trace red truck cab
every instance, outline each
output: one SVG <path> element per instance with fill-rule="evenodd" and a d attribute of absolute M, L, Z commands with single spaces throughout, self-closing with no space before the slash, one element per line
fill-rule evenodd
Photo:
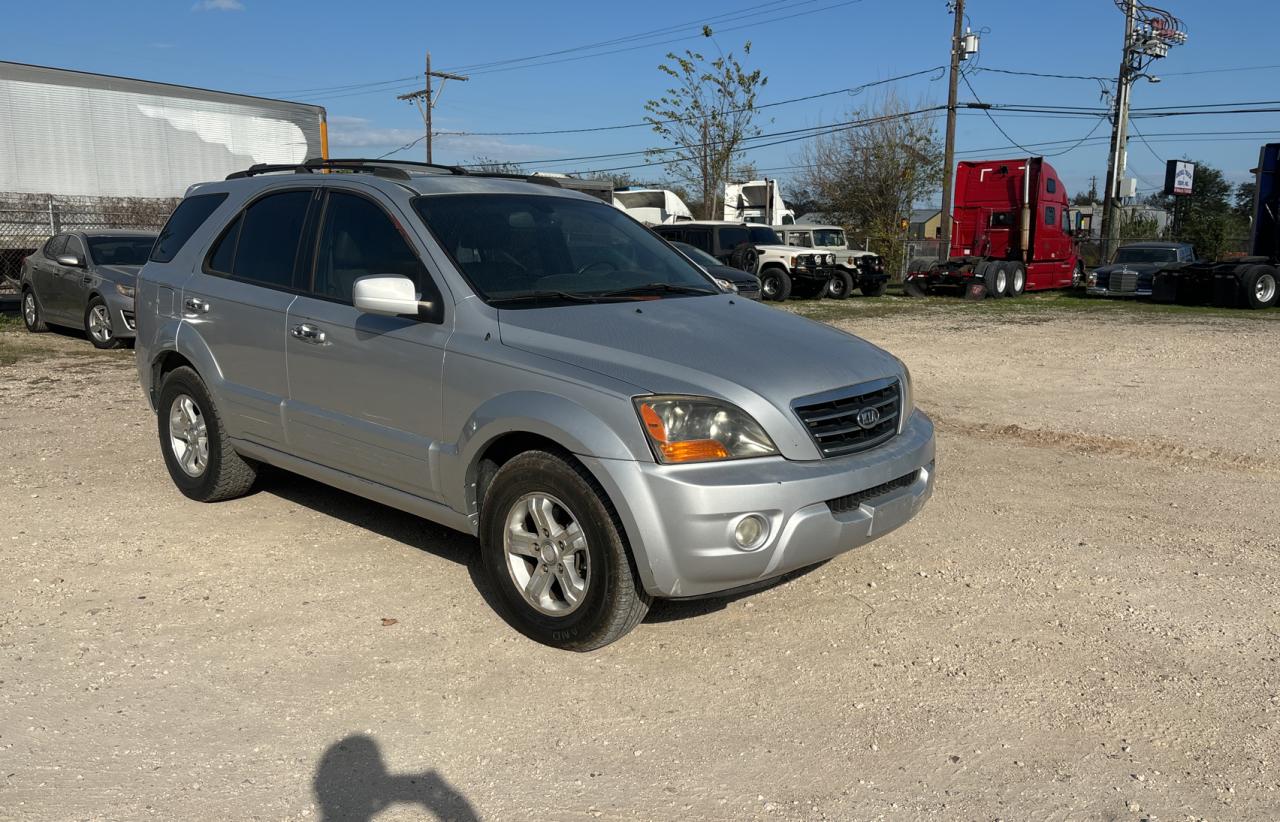
<path fill-rule="evenodd" d="M 905 289 L 908 294 L 918 296 L 932 292 L 937 287 L 958 286 L 971 296 L 1018 296 L 1025 290 L 1067 288 L 1078 282 L 1084 274 L 1070 233 L 1068 192 L 1056 172 L 1042 157 L 960 163 L 957 170 L 951 246 L 946 261 L 913 260 L 908 268 Z"/>

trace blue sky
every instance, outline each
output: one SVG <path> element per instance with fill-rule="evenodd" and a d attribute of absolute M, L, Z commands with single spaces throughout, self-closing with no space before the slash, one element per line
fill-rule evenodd
<path fill-rule="evenodd" d="M 416 77 L 373 87 L 341 88 L 419 75 L 425 48 L 431 48 L 434 68 L 448 70 L 622 38 L 616 54 L 475 74 L 468 83 L 449 83 L 436 110 L 436 130 L 482 132 L 539 131 L 641 122 L 644 102 L 666 87 L 656 67 L 668 49 L 735 50 L 752 40 L 747 66 L 762 68 L 770 80 L 759 100 L 768 102 L 840 89 L 944 64 L 951 24 L 943 0 L 793 0 L 764 6 L 752 0 L 613 2 L 342 2 L 275 0 L 121 0 L 93 2 L 22 3 L 22 37 L 6 37 L 0 59 L 63 67 L 319 103 L 328 108 L 333 155 L 378 156 L 421 135 L 418 111 L 394 96 L 420 82 Z M 1136 85 L 1134 107 L 1270 100 L 1279 69 L 1181 74 L 1275 63 L 1280 6 L 1269 0 L 1160 0 L 1185 20 L 1191 39 L 1152 69 L 1163 82 Z M 980 67 L 1049 73 L 1115 76 L 1122 33 L 1122 16 L 1111 0 L 968 0 L 968 18 L 983 32 Z M 1163 181 L 1163 159 L 1188 155 L 1217 165 L 1235 182 L 1246 178 L 1262 142 L 1280 140 L 1280 113 L 1140 120 L 1142 133 L 1233 132 L 1150 138 L 1151 149 L 1134 140 L 1129 163 L 1145 189 Z M 467 162 L 477 155 L 534 163 L 548 170 L 576 170 L 642 163 L 643 157 L 550 163 L 541 161 L 642 149 L 660 144 L 646 127 L 582 134 L 438 137 L 436 161 Z M 1098 82 L 977 73 L 971 79 L 984 102 L 1100 107 Z M 843 121 L 864 96 L 842 94 L 769 108 L 759 122 L 767 133 Z M 1001 126 L 1019 144 L 1080 139 L 1098 119 L 996 114 Z M 964 157 L 1020 156 L 980 112 L 961 115 L 956 146 Z M 1074 193 L 1106 173 L 1106 140 L 1097 140 L 1052 160 Z M 898 92 L 912 103 L 945 104 L 946 84 L 939 73 L 898 83 Z M 798 143 L 752 151 L 747 157 L 763 170 L 795 164 Z M 714 43 L 698 36 L 699 21 L 712 19 Z M 661 169 L 636 169 L 638 179 L 660 179 Z M 677 30 L 644 39 L 632 36 L 678 25 Z M 421 145 L 396 156 L 422 160 Z M 1106 138 L 1110 128 L 1104 122 L 1093 135 Z"/>

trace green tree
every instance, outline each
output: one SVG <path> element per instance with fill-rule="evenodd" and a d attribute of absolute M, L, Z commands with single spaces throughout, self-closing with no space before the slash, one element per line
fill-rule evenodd
<path fill-rule="evenodd" d="M 663 95 L 645 103 L 646 117 L 654 132 L 673 147 L 674 151 L 651 152 L 650 156 L 662 158 L 668 172 L 697 196 L 700 213 L 706 218 L 717 218 L 723 192 L 732 165 L 741 159 L 743 141 L 761 132 L 755 124 L 757 91 L 768 83 L 761 70 L 747 71 L 732 52 L 709 61 L 699 52 L 687 50 L 682 55 L 667 53 L 667 61 L 658 67 L 673 83 Z M 750 55 L 751 42 L 743 46 L 743 55 Z M 703 36 L 711 37 L 710 27 L 704 27 Z"/>
<path fill-rule="evenodd" d="M 887 270 L 900 272 L 905 254 L 905 236 L 899 221 L 910 216 L 915 204 L 931 200 L 942 181 L 942 150 L 933 117 L 916 113 L 894 92 L 887 92 L 861 109 L 850 112 L 847 119 L 866 123 L 861 126 L 819 136 L 805 144 L 795 162 L 803 168 L 796 175 L 796 186 L 835 221 L 870 240 L 872 249 L 885 258 Z"/>
<path fill-rule="evenodd" d="M 1256 191 L 1256 180 L 1248 180 L 1237 185 L 1235 192 L 1235 211 L 1237 215 L 1247 221 L 1252 221 Z"/>
<path fill-rule="evenodd" d="M 1228 241 L 1239 239 L 1245 232 L 1240 223 L 1240 218 L 1234 207 L 1236 190 L 1219 169 L 1197 161 L 1195 170 L 1193 194 L 1179 197 L 1152 196 L 1152 200 L 1168 210 L 1173 217 L 1172 234 L 1174 239 L 1193 244 L 1201 258 L 1215 259 L 1228 249 Z"/>

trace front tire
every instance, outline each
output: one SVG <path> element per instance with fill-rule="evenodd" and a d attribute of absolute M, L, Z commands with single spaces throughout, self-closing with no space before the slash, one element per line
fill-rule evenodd
<path fill-rule="evenodd" d="M 764 300 L 781 302 L 786 300 L 790 297 L 793 286 L 791 277 L 787 272 L 779 268 L 769 268 L 760 273 L 761 289 L 761 296 Z"/>
<path fill-rule="evenodd" d="M 643 620 L 652 598 L 639 586 L 620 522 L 601 487 L 582 467 L 547 451 L 528 451 L 513 458 L 500 468 L 486 489 L 480 512 L 481 554 L 488 579 L 497 591 L 504 612 L 512 626 L 537 642 L 566 650 L 588 652 L 618 640 Z"/>
<path fill-rule="evenodd" d="M 25 288 L 22 293 L 22 311 L 24 324 L 27 330 L 32 333 L 41 333 L 47 331 L 47 327 L 43 319 L 38 302 L 31 288 Z"/>
<path fill-rule="evenodd" d="M 865 283 L 860 286 L 860 290 L 865 297 L 878 297 L 883 296 L 888 290 L 888 280 L 883 280 L 875 283 Z"/>
<path fill-rule="evenodd" d="M 903 289 L 904 294 L 908 297 L 917 298 L 922 298 L 930 296 L 929 288 L 918 280 L 912 279 L 904 282 Z"/>
<path fill-rule="evenodd" d="M 195 371 L 188 367 L 179 367 L 168 373 L 162 382 L 158 403 L 158 428 L 163 456 L 173 482 L 185 496 L 201 502 L 215 502 L 242 496 L 251 489 L 257 474 L 257 467 L 236 453 L 205 385 Z"/>
<path fill-rule="evenodd" d="M 86 309 L 84 320 L 84 330 L 92 344 L 98 349 L 107 350 L 119 347 L 123 343 L 115 336 L 110 319 L 110 310 L 103 298 L 96 295 L 89 303 Z"/>
<path fill-rule="evenodd" d="M 852 277 L 848 272 L 838 271 L 832 274 L 825 287 L 825 296 L 837 300 L 843 300 L 848 298 L 852 293 L 854 286 Z"/>

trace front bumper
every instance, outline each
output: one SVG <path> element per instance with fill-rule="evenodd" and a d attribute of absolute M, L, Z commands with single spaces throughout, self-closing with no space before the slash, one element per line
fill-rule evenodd
<path fill-rule="evenodd" d="M 133 339 L 136 335 L 135 298 L 121 295 L 113 290 L 104 289 L 103 298 L 108 308 L 113 335 L 118 339 Z"/>
<path fill-rule="evenodd" d="M 867 543 L 903 525 L 919 512 L 933 492 L 935 480 L 933 424 L 923 412 L 916 410 L 899 436 L 870 451 L 834 459 L 799 461 L 774 458 L 679 466 L 616 460 L 585 460 L 616 504 L 631 543 L 642 580 L 650 594 L 666 597 L 699 596 L 751 585 L 817 563 Z M 747 551 L 734 546 L 733 529 L 743 516 L 752 513 L 763 515 L 770 528 L 761 547 Z M 883 493 L 834 507 L 827 503 L 885 485 Z"/>
<path fill-rule="evenodd" d="M 1100 287 L 1094 286 L 1086 289 L 1086 294 L 1092 296 L 1096 296 L 1122 298 L 1148 298 L 1152 296 L 1152 290 L 1150 287 L 1144 288 L 1139 288 L 1132 291 L 1113 291 L 1106 287 Z"/>

